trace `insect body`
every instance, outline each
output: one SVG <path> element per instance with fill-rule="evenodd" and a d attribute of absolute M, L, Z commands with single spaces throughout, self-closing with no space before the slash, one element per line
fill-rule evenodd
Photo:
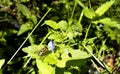
<path fill-rule="evenodd" d="M 55 42 L 51 41 L 47 44 L 49 45 L 45 47 L 40 50 L 38 54 L 40 56 L 44 55 L 47 51 L 51 51 L 53 52 L 55 47 L 54 44 L 54 43 Z M 50 50 L 48 50 L 48 49 L 49 49 Z"/>
<path fill-rule="evenodd" d="M 48 52 L 48 48 L 46 47 L 45 47 L 41 49 L 38 54 L 40 56 L 44 55 L 46 52 L 47 50 Z"/>

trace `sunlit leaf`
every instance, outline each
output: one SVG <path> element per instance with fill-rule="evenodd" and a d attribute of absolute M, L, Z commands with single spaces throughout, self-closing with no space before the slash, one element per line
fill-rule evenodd
<path fill-rule="evenodd" d="M 53 64 L 52 65 L 56 64 L 58 59 L 51 53 L 52 54 L 47 55 L 44 59 L 43 61 L 49 64 Z"/>
<path fill-rule="evenodd" d="M 55 69 L 56 68 L 52 67 L 46 63 L 45 63 L 40 60 L 36 59 L 37 68 L 39 69 L 39 73 L 42 74 L 55 74 Z"/>
<path fill-rule="evenodd" d="M 73 39 L 74 35 L 72 32 L 68 32 L 67 35 L 67 36 L 69 39 Z"/>
<path fill-rule="evenodd" d="M 22 24 L 20 28 L 20 30 L 19 30 L 17 35 L 20 35 L 26 32 L 27 31 L 32 29 L 33 28 L 32 23 L 28 22 L 27 22 L 23 24 Z"/>
<path fill-rule="evenodd" d="M 115 1 L 113 0 L 109 1 L 108 1 L 100 6 L 95 12 L 98 16 L 102 16 L 113 4 Z"/>
<path fill-rule="evenodd" d="M 21 50 L 23 51 L 29 55 L 33 57 L 31 58 L 38 58 L 39 56 L 38 57 L 39 50 L 45 47 L 44 45 L 38 46 L 40 45 L 33 45 L 26 47 Z"/>
<path fill-rule="evenodd" d="M 58 33 L 53 33 L 55 34 L 51 34 L 48 38 L 49 39 L 53 40 L 52 39 L 57 42 L 62 42 L 63 41 L 63 37 Z"/>
<path fill-rule="evenodd" d="M 54 22 L 56 21 L 51 20 L 47 20 L 46 19 L 45 24 L 50 26 L 52 28 L 56 30 L 57 29 L 59 29 L 59 27 L 58 23 Z"/>
<path fill-rule="evenodd" d="M 91 57 L 91 55 L 87 53 L 80 50 L 70 50 L 69 52 L 71 56 L 67 55 L 69 54 L 64 53 L 61 55 L 62 59 L 63 60 L 59 60 L 57 63 L 57 66 L 60 67 L 64 68 L 66 66 L 66 62 L 71 60 L 75 60 L 86 59 L 90 57 Z"/>
<path fill-rule="evenodd" d="M 58 23 L 60 27 L 60 29 L 65 30 L 67 29 L 68 25 L 68 23 L 64 20 L 62 20 L 59 22 Z"/>
<path fill-rule="evenodd" d="M 103 24 L 111 27 L 115 27 L 120 29 L 120 24 L 119 24 L 115 21 L 110 18 L 105 18 L 95 21 L 92 22 L 95 24 L 102 23 Z"/>
<path fill-rule="evenodd" d="M 0 70 L 1 68 L 5 62 L 5 59 L 0 59 Z"/>
<path fill-rule="evenodd" d="M 93 9 L 91 8 L 92 9 L 85 8 L 84 10 L 83 8 L 83 13 L 87 18 L 92 19 L 95 17 L 95 13 Z"/>

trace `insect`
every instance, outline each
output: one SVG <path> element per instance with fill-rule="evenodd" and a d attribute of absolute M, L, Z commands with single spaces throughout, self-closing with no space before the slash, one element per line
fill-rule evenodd
<path fill-rule="evenodd" d="M 48 48 L 46 47 L 42 48 L 38 53 L 39 56 L 41 56 L 45 54 L 46 52 L 47 50 L 48 52 Z"/>
<path fill-rule="evenodd" d="M 53 52 L 55 47 L 54 44 L 53 40 L 52 42 L 51 40 L 48 44 L 48 46 L 46 46 L 39 51 L 38 54 L 40 56 L 44 55 L 47 51 L 52 51 Z"/>

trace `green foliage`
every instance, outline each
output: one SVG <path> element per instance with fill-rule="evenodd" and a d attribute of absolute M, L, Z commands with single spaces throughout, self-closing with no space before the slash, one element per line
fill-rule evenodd
<path fill-rule="evenodd" d="M 114 12 L 119 12 L 118 10 L 112 7 L 116 6 L 118 1 L 112 0 L 108 1 L 102 0 L 94 1 L 96 0 L 75 0 L 71 1 L 67 0 L 63 1 L 64 0 L 51 0 L 47 1 L 43 0 L 24 0 L 14 1 L 0 0 L 0 42 L 1 46 L 0 49 L 1 53 L 0 54 L 0 58 L 4 58 L 0 62 L 0 73 L 7 73 L 16 74 L 16 73 L 20 74 L 24 73 L 29 74 L 87 74 L 91 74 L 89 70 L 92 68 L 95 68 L 95 72 L 91 71 L 93 73 L 97 72 L 104 73 L 115 73 L 120 72 L 115 67 L 119 68 L 119 56 L 117 54 L 119 49 L 120 43 L 120 26 L 117 16 L 118 16 L 120 15 L 119 13 L 115 13 L 118 15 L 116 16 L 113 15 Z M 105 63 L 105 58 L 110 54 L 115 54 L 114 62 L 114 64 L 112 67 L 108 66 L 106 62 Z M 52 40 L 54 43 L 54 51 L 51 51 L 48 47 L 48 42 Z M 5 60 L 9 60 L 10 58 L 10 61 L 4 67 Z M 22 47 L 22 52 L 17 52 L 21 49 Z M 14 54 L 15 57 L 9 58 Z M 37 21 L 39 18 L 39 22 Z M 99 69 L 102 68 L 101 70 Z"/>
<path fill-rule="evenodd" d="M 59 29 L 59 25 L 54 21 L 50 20 L 46 20 L 45 23 L 45 24 L 50 26 L 51 27 L 56 30 L 57 29 Z"/>
<path fill-rule="evenodd" d="M 83 9 L 83 12 L 86 17 L 90 19 L 93 19 L 95 17 L 95 13 L 93 9 L 90 9 L 87 8 Z"/>
<path fill-rule="evenodd" d="M 31 14 L 29 10 L 26 6 L 22 4 L 18 4 L 18 10 L 19 8 L 18 12 L 19 11 L 25 16 L 27 17 L 25 18 L 30 18 Z"/>
<path fill-rule="evenodd" d="M 112 0 L 110 1 L 109 1 L 101 5 L 95 12 L 98 16 L 102 16 L 113 4 L 113 3 L 116 1 Z"/>
<path fill-rule="evenodd" d="M 26 32 L 27 31 L 32 29 L 33 28 L 31 24 L 33 23 L 27 22 L 23 24 L 22 25 L 17 35 L 20 35 Z"/>
<path fill-rule="evenodd" d="M 0 70 L 3 65 L 5 61 L 5 59 L 1 59 L 0 62 Z"/>
<path fill-rule="evenodd" d="M 39 68 L 39 73 L 44 74 L 55 74 L 55 70 L 54 67 L 52 67 L 49 65 L 45 63 L 44 63 L 40 60 L 38 60 L 36 59 L 38 70 Z"/>

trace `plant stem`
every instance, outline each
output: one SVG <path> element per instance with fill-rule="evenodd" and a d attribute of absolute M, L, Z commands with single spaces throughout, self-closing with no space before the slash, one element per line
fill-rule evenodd
<path fill-rule="evenodd" d="M 96 61 L 104 68 L 106 68 L 104 66 L 94 55 L 85 45 L 83 45 L 84 47 L 88 52 L 88 54 L 89 52 L 91 56 L 92 54 L 93 58 L 95 58 Z"/>
<path fill-rule="evenodd" d="M 85 37 L 83 42 L 85 42 L 82 44 L 86 45 L 86 41 L 88 34 L 89 30 L 91 26 L 91 24 L 90 24 L 87 30 Z"/>
<path fill-rule="evenodd" d="M 11 62 L 11 61 L 16 55 L 26 42 L 31 35 L 39 25 L 41 22 L 50 11 L 52 9 L 50 8 L 41 19 L 33 29 L 31 32 L 24 41 L 17 50 L 10 59 L 7 63 L 7 64 Z"/>

